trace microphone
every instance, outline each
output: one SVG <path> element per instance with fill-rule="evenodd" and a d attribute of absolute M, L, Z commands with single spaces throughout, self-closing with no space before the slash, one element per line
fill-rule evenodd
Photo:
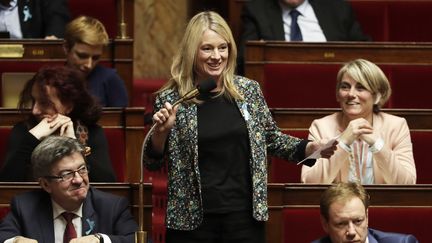
<path fill-rule="evenodd" d="M 182 97 L 180 99 L 173 103 L 173 107 L 185 101 L 190 100 L 196 97 L 200 94 L 203 95 L 207 94 L 217 86 L 215 80 L 213 79 L 207 79 L 198 84 L 196 88 L 188 92 Z"/>
<path fill-rule="evenodd" d="M 149 133 L 150 135 L 158 123 L 154 123 L 146 135 L 143 142 L 141 151 L 140 171 L 139 194 L 139 203 L 138 208 L 139 216 L 139 228 L 137 232 L 135 232 L 135 243 L 143 243 L 147 242 L 147 232 L 144 231 L 143 220 L 144 222 L 144 215 L 143 206 L 144 202 L 143 189 L 143 177 L 144 179 L 143 172 L 144 168 L 143 161 L 144 146 L 147 142 L 149 138 Z M 172 107 L 197 97 L 199 95 L 206 95 L 212 90 L 217 87 L 216 83 L 214 79 L 208 79 L 199 83 L 196 88 L 188 92 L 178 100 L 173 103 Z"/>

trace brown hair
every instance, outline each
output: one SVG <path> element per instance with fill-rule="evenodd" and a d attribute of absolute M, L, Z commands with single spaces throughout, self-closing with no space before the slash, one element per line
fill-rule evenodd
<path fill-rule="evenodd" d="M 335 184 L 326 189 L 322 195 L 320 201 L 320 213 L 328 222 L 329 218 L 329 209 L 331 205 L 335 202 L 346 202 L 352 199 L 357 197 L 362 201 L 364 205 L 366 210 L 368 209 L 369 203 L 370 198 L 362 185 L 358 183 L 350 182 L 346 183 L 340 182 L 342 183 Z"/>

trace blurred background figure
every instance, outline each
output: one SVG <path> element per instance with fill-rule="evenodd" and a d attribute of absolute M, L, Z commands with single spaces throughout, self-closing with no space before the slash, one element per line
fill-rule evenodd
<path fill-rule="evenodd" d="M 363 59 L 358 59 L 347 63 L 337 73 L 336 98 L 340 105 L 341 111 L 314 121 L 309 129 L 309 139 L 315 141 L 325 138 L 329 139 L 338 137 L 338 148 L 333 156 L 329 159 L 318 159 L 315 165 L 311 167 L 303 166 L 301 178 L 303 183 L 329 183 L 353 181 L 365 184 L 416 184 L 416 168 L 414 162 L 412 145 L 409 128 L 405 119 L 382 112 L 380 108 L 386 103 L 391 94 L 391 88 L 388 79 L 379 67 L 373 63 Z"/>
<path fill-rule="evenodd" d="M 41 38 L 52 39 L 63 38 L 64 34 L 65 26 L 70 19 L 68 6 L 66 0 L 0 0 L 0 31 L 4 36 L 8 36 L 13 39 L 30 38 Z"/>
<path fill-rule="evenodd" d="M 79 16 L 66 25 L 64 49 L 66 54 L 67 65 L 80 71 L 85 75 L 90 92 L 94 95 L 102 106 L 111 107 L 124 107 L 128 106 L 128 96 L 124 81 L 120 78 L 115 69 L 109 68 L 99 64 L 99 62 L 102 57 L 104 49 L 109 41 L 108 35 L 103 24 L 97 19 L 87 16 Z"/>
<path fill-rule="evenodd" d="M 33 179 L 31 174 L 30 161 L 32 151 L 46 136 L 57 135 L 75 138 L 89 148 L 87 159 L 89 167 L 92 171 L 89 178 L 95 182 L 116 182 L 115 176 L 108 153 L 108 144 L 103 130 L 97 123 L 101 115 L 101 108 L 87 90 L 83 76 L 77 70 L 62 66 L 46 67 L 39 70 L 32 79 L 28 81 L 20 95 L 19 108 L 23 111 L 31 107 L 31 113 L 26 121 L 16 124 L 12 129 L 7 146 L 6 155 L 0 174 L 0 181 L 29 181 Z"/>
<path fill-rule="evenodd" d="M 363 33 L 359 24 L 356 19 L 350 4 L 344 0 L 252 0 L 245 3 L 242 14 L 242 32 L 238 65 L 239 74 L 243 73 L 243 69 L 245 46 L 246 41 L 253 40 L 275 40 L 296 41 L 315 42 L 338 41 L 367 41 L 371 38 Z"/>

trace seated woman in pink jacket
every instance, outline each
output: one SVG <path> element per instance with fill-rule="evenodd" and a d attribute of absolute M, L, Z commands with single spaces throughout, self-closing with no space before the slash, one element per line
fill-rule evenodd
<path fill-rule="evenodd" d="M 325 138 L 329 139 L 338 137 L 339 145 L 334 155 L 329 159 L 318 159 L 313 167 L 303 166 L 301 175 L 302 183 L 331 183 L 352 181 L 364 184 L 416 184 L 416 172 L 409 130 L 406 119 L 379 111 L 391 95 L 391 89 L 388 79 L 378 66 L 364 59 L 358 59 L 347 63 L 340 69 L 337 76 L 336 97 L 341 107 L 341 111 L 313 121 L 309 131 L 309 139 L 316 141 Z"/>

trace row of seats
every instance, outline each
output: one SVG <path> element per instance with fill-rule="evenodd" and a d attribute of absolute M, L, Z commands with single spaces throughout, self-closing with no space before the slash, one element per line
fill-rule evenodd
<path fill-rule="evenodd" d="M 335 97 L 336 77 L 341 65 L 330 63 L 278 63 L 264 64 L 264 93 L 269 107 L 294 108 L 332 108 L 339 107 Z M 385 107 L 388 108 L 432 108 L 432 99 L 429 99 L 429 93 L 427 87 L 429 87 L 432 80 L 432 66 L 426 65 L 397 65 L 379 64 L 380 68 L 384 71 L 390 82 L 392 89 L 392 94 Z"/>

